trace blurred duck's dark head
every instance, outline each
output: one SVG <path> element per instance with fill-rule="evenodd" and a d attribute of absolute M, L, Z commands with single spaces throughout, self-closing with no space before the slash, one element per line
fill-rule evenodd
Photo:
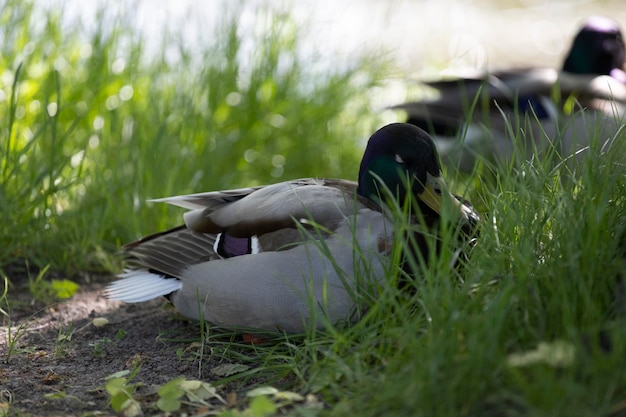
<path fill-rule="evenodd" d="M 563 71 L 578 74 L 612 75 L 613 70 L 623 70 L 626 51 L 621 30 L 617 22 L 611 19 L 603 17 L 593 17 L 588 19 L 574 39 L 563 66 Z"/>

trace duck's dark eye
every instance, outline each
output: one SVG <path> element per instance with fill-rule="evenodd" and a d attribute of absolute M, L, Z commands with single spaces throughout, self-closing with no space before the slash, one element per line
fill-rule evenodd
<path fill-rule="evenodd" d="M 442 190 L 438 187 L 434 187 L 433 190 L 435 193 L 436 194 L 440 196 L 442 195 Z"/>

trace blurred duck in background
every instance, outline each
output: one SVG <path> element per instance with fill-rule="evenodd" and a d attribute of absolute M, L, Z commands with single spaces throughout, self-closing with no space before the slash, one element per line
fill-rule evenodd
<path fill-rule="evenodd" d="M 623 117 L 626 113 L 626 98 L 624 94 L 626 83 L 626 73 L 624 69 L 624 62 L 626 58 L 626 48 L 620 27 L 614 20 L 602 17 L 591 17 L 585 23 L 574 38 L 572 45 L 566 57 L 562 70 L 562 78 L 569 78 L 562 83 L 566 88 L 562 92 L 576 98 L 581 108 L 599 110 L 605 112 L 608 116 L 618 115 Z M 587 78 L 590 74 L 598 77 Z"/>
<path fill-rule="evenodd" d="M 620 27 L 614 20 L 603 17 L 590 17 L 585 23 L 575 37 L 563 65 L 563 72 L 575 74 L 584 74 L 607 75 L 621 82 L 626 84 L 626 74 L 623 69 L 626 52 L 623 37 Z"/>
<path fill-rule="evenodd" d="M 437 94 L 436 98 L 401 104 L 391 108 L 407 111 L 407 123 L 414 124 L 431 133 L 444 163 L 451 168 L 470 173 L 475 169 L 477 160 L 505 163 L 515 159 L 528 159 L 537 152 L 552 151 L 564 158 L 574 154 L 581 155 L 592 139 L 604 143 L 613 139 L 621 125 L 626 111 L 626 74 L 623 69 L 626 49 L 619 25 L 611 19 L 593 16 L 587 20 L 574 39 L 561 70 L 546 68 L 529 68 L 471 74 L 456 79 L 425 82 Z"/>

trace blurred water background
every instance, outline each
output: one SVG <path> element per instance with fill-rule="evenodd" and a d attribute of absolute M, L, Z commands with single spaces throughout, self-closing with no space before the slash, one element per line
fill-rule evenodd
<path fill-rule="evenodd" d="M 516 1 L 418 0 L 308 0 L 292 1 L 244 0 L 236 3 L 242 5 L 241 24 L 245 30 L 252 30 L 254 14 L 260 7 L 269 6 L 279 9 L 291 10 L 299 23 L 309 28 L 309 43 L 330 55 L 358 53 L 367 50 L 383 49 L 390 52 L 400 67 L 409 72 L 420 74 L 430 74 L 443 68 L 496 67 L 507 65 L 558 65 L 561 57 L 582 20 L 591 15 L 607 16 L 616 20 L 624 27 L 626 23 L 626 5 L 620 0 L 520 0 Z M 212 34 L 210 28 L 219 23 L 225 9 L 237 2 L 189 0 L 136 0 L 129 9 L 129 2 L 107 2 L 107 9 L 116 8 L 122 13 L 132 9 L 135 13 L 136 28 L 157 43 L 166 31 L 176 32 L 189 42 L 203 42 L 203 36 Z M 79 17 L 87 23 L 93 21 L 96 11 L 104 2 L 87 2 L 76 0 L 56 1 L 47 1 L 52 6 L 65 8 L 64 16 L 68 19 Z"/>
<path fill-rule="evenodd" d="M 305 28 L 306 36 L 301 53 L 322 70 L 366 52 L 380 53 L 382 58 L 392 58 L 396 68 L 384 93 L 376 97 L 381 107 L 406 99 L 405 79 L 435 78 L 446 72 L 456 72 L 470 68 L 487 69 L 505 68 L 513 66 L 541 66 L 558 67 L 575 33 L 584 19 L 593 15 L 609 16 L 626 28 L 626 7 L 622 0 L 344 0 L 303 0 L 295 1 L 243 0 L 236 2 L 212 0 L 139 0 L 132 2 L 114 2 L 70 0 L 46 0 L 49 7 L 64 7 L 64 18 L 68 20 L 80 19 L 87 27 L 93 23 L 98 9 L 105 4 L 108 12 L 114 11 L 134 21 L 136 29 L 148 38 L 148 48 L 159 50 L 165 37 L 181 38 L 189 45 L 207 43 L 229 8 L 240 10 L 240 28 L 243 33 L 253 33 L 260 22 L 254 17 L 261 8 L 269 7 L 274 10 L 289 10 L 298 25 Z"/>

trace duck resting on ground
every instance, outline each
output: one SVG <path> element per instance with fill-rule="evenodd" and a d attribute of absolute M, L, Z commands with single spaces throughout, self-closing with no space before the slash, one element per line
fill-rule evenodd
<path fill-rule="evenodd" d="M 468 74 L 457 79 L 433 81 L 422 83 L 437 92 L 437 98 L 395 105 L 391 108 L 407 111 L 407 122 L 421 127 L 432 135 L 445 164 L 465 172 L 472 172 L 478 159 L 507 162 L 512 159 L 516 148 L 522 151 L 522 157 L 530 157 L 536 151 L 553 150 L 565 158 L 590 144 L 590 138 L 597 138 L 601 143 L 612 138 L 622 124 L 626 109 L 626 76 L 623 71 L 625 46 L 618 24 L 611 19 L 594 17 L 587 20 L 576 36 L 560 70 L 545 68 L 525 68 Z M 565 111 L 562 104 L 566 103 L 576 103 Z M 515 146 L 513 137 L 523 140 Z M 582 115 L 580 109 L 588 110 Z"/>
<path fill-rule="evenodd" d="M 203 319 L 220 327 L 295 332 L 358 320 L 364 298 L 357 295 L 384 285 L 385 271 L 390 265 L 388 256 L 394 242 L 394 219 L 389 204 L 391 194 L 399 202 L 412 201 L 416 225 L 432 228 L 439 221 L 441 212 L 452 213 L 464 239 L 473 235 L 479 217 L 469 205 L 461 202 L 446 189 L 435 147 L 428 134 L 413 125 L 397 123 L 380 128 L 369 140 L 360 167 L 358 183 L 339 179 L 299 179 L 266 186 L 179 196 L 155 200 L 187 208 L 182 226 L 146 237 L 125 247 L 129 268 L 107 287 L 108 299 L 129 302 L 140 302 L 166 295 L 180 313 L 192 319 Z"/>

